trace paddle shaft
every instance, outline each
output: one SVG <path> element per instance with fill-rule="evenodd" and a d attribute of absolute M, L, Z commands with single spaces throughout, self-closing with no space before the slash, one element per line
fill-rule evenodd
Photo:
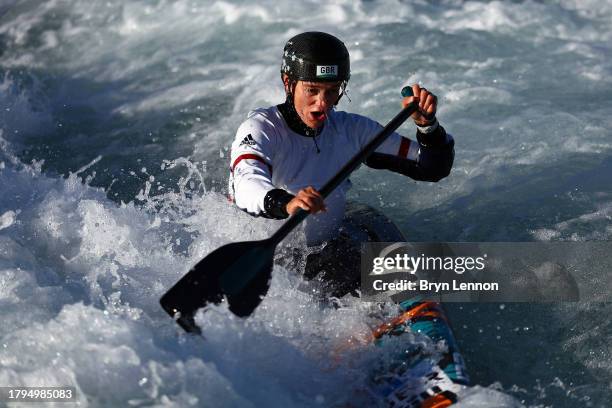
<path fill-rule="evenodd" d="M 368 144 L 346 164 L 342 167 L 343 168 L 319 190 L 320 194 L 325 198 L 336 188 L 361 164 L 406 120 L 417 109 L 418 105 L 413 102 L 397 114 Z M 311 213 L 301 209 L 291 217 L 268 239 L 269 244 L 276 246 L 298 225 Z"/>

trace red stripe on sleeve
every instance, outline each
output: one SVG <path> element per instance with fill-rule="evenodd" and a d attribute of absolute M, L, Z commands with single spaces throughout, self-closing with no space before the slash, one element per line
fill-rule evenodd
<path fill-rule="evenodd" d="M 403 158 L 407 158 L 409 152 L 410 146 L 410 140 L 406 138 L 402 138 L 398 153 L 398 157 L 399 156 Z"/>
<path fill-rule="evenodd" d="M 256 160 L 266 165 L 271 173 L 272 173 L 272 166 L 265 161 L 264 159 L 257 155 L 253 154 L 244 154 L 239 156 L 234 160 L 234 161 L 231 167 L 231 171 L 233 172 L 234 168 L 237 166 L 240 161 L 249 159 Z"/>

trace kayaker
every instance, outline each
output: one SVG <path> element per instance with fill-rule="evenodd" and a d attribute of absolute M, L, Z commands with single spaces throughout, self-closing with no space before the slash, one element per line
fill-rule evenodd
<path fill-rule="evenodd" d="M 382 127 L 378 122 L 362 115 L 335 110 L 336 106 L 345 93 L 350 76 L 350 61 L 348 51 L 344 43 L 334 36 L 323 32 L 306 32 L 297 35 L 286 42 L 282 58 L 281 75 L 286 95 L 285 103 L 251 111 L 246 121 L 240 125 L 231 149 L 229 189 L 231 197 L 238 207 L 252 215 L 278 219 L 286 218 L 301 208 L 313 214 L 306 219 L 304 229 L 308 246 L 335 239 L 345 214 L 347 192 L 351 184 L 348 179 L 324 200 L 318 191 L 345 163 L 365 146 Z M 404 97 L 401 102 L 404 107 L 416 99 L 420 109 L 411 116 L 417 127 L 416 142 L 395 132 L 364 163 L 371 168 L 390 170 L 420 181 L 436 182 L 450 174 L 454 156 L 454 140 L 439 123 L 436 117 L 438 98 L 427 89 L 415 83 L 411 87 L 413 96 Z"/>

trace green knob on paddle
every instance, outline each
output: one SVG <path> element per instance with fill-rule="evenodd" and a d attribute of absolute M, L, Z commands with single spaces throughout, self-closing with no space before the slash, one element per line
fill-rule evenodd
<path fill-rule="evenodd" d="M 407 97 L 414 96 L 412 89 L 410 86 L 405 86 L 407 87 L 402 88 L 401 93 L 402 97 Z"/>

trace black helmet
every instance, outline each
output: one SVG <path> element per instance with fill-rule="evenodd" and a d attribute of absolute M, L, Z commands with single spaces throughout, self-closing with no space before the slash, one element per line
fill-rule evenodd
<path fill-rule="evenodd" d="M 281 70 L 281 74 L 287 74 L 290 79 L 317 82 L 323 82 L 348 81 L 350 77 L 350 64 L 349 53 L 343 42 L 332 35 L 321 32 L 306 32 L 297 35 L 288 40 L 284 48 Z"/>

